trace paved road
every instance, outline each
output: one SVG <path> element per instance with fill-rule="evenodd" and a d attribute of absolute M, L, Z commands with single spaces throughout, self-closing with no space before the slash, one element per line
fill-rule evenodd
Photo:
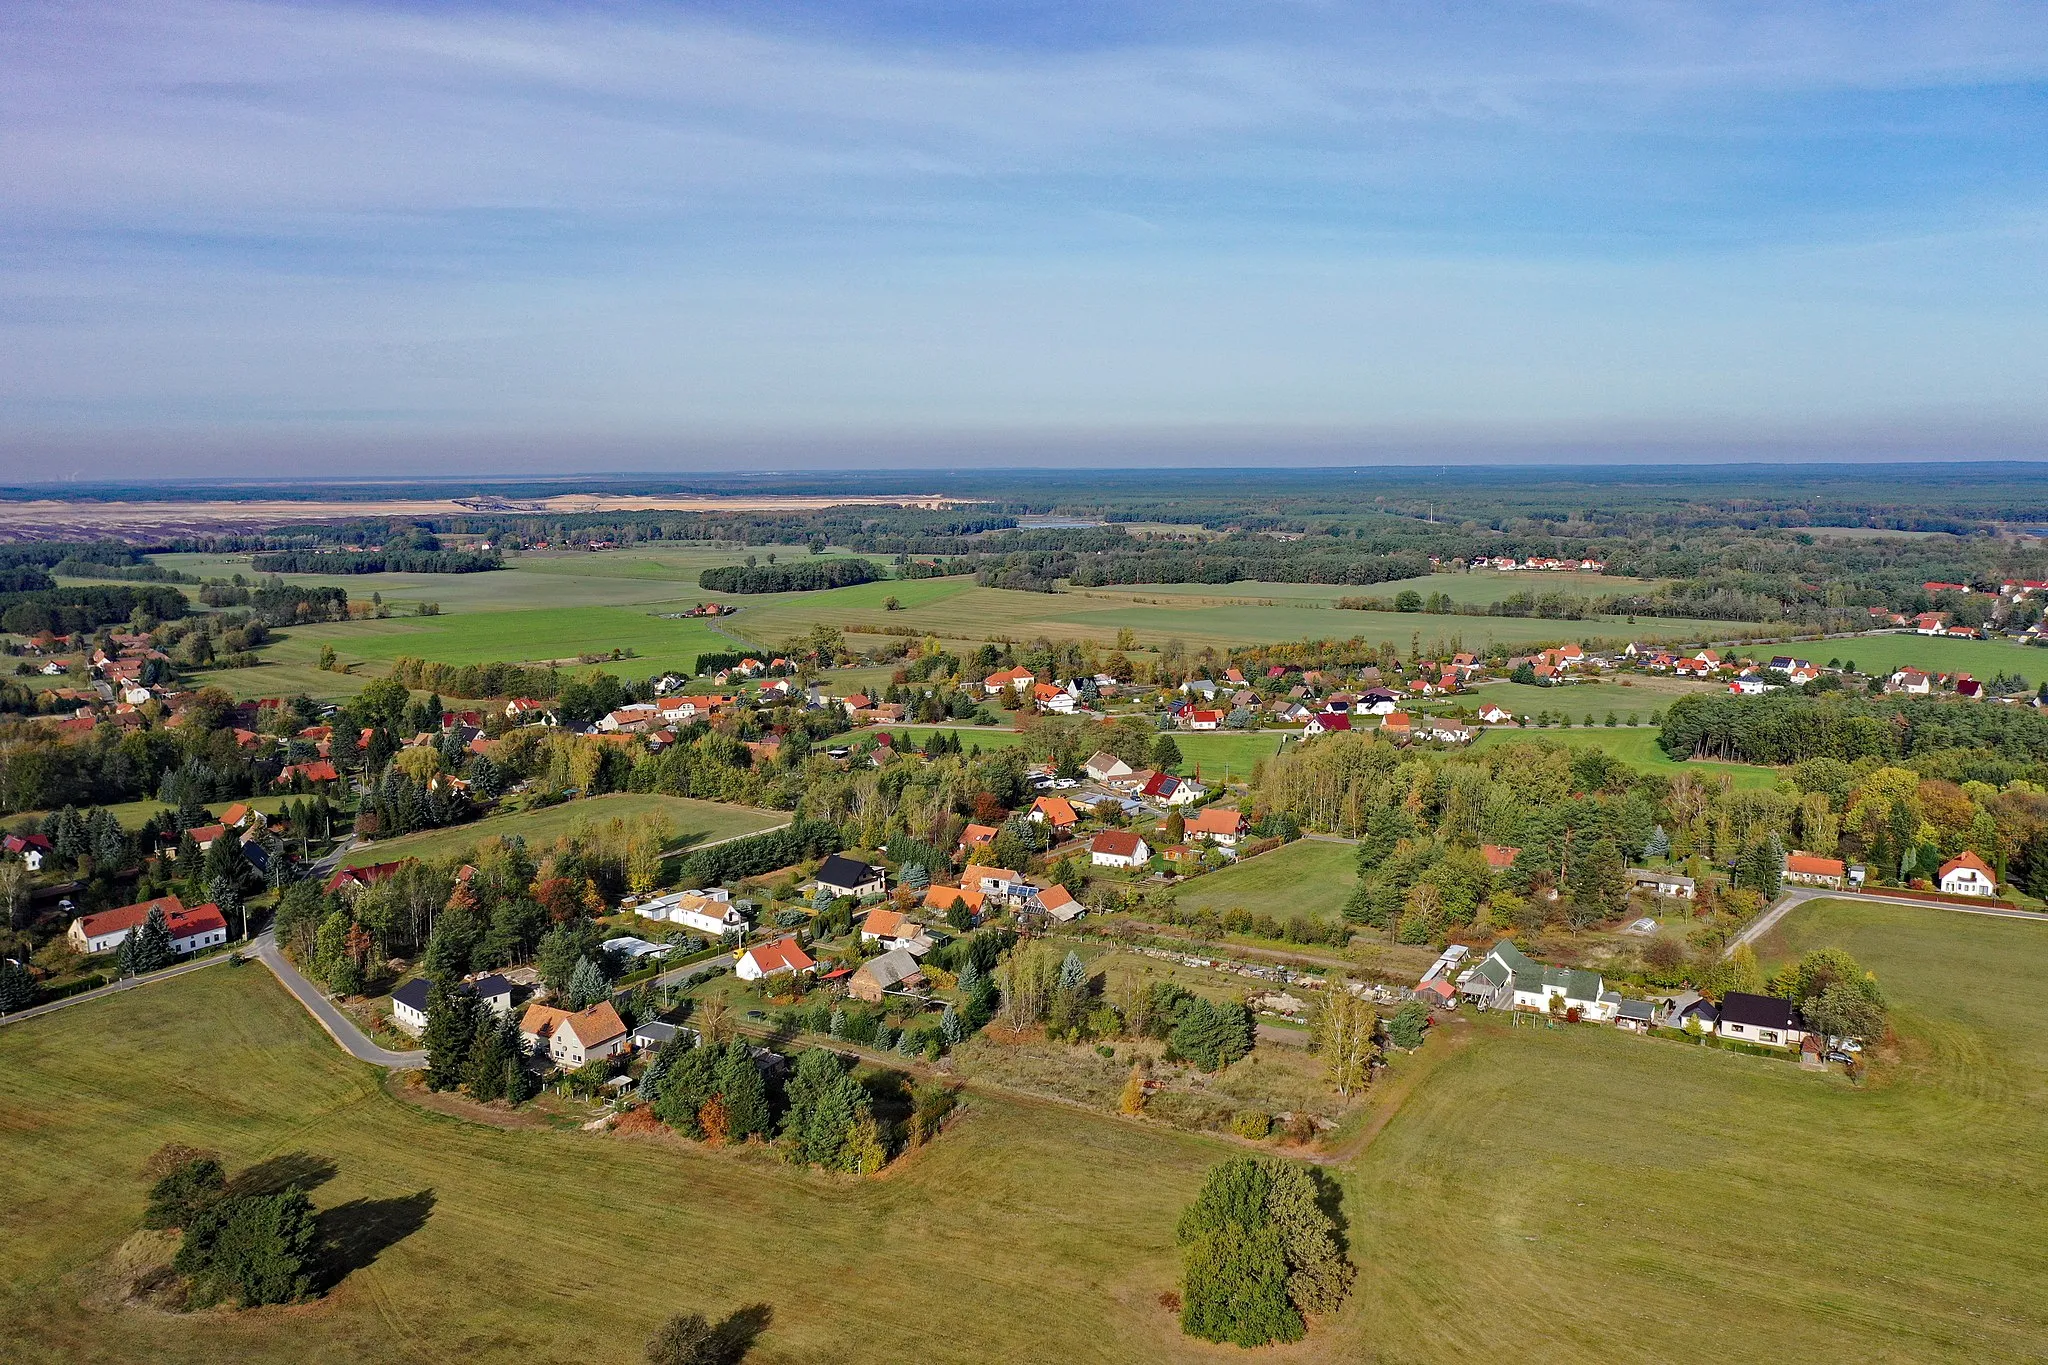
<path fill-rule="evenodd" d="M 391 1069 L 418 1069 L 425 1066 L 427 1054 L 423 1050 L 395 1052 L 377 1045 L 322 991 L 290 965 L 275 942 L 274 934 L 267 930 L 248 945 L 248 950 L 268 967 L 286 989 L 292 993 L 336 1043 L 355 1058 Z"/>
<path fill-rule="evenodd" d="M 12 1024 L 51 1013 L 63 1008 L 103 998 L 140 987 L 149 985 L 217 965 L 228 960 L 231 953 L 221 952 L 208 957 L 186 962 L 143 976 L 126 978 L 99 988 L 33 1007 L 27 1010 L 0 1016 L 0 1025 Z"/>
<path fill-rule="evenodd" d="M 2048 914 L 2015 910 L 1994 901 L 1981 906 L 1928 901 L 1866 893 L 1802 887 L 1785 893 L 1766 913 L 1746 928 L 1730 942 L 1724 952 L 1724 957 L 1731 955 L 1738 945 L 1756 942 L 1797 906 L 1816 899 L 1843 900 L 1896 907 L 1911 907 L 1990 917 L 2048 923 Z"/>

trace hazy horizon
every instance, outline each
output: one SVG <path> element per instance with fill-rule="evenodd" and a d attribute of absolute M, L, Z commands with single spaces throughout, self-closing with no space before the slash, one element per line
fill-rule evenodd
<path fill-rule="evenodd" d="M 509 474 L 1030 463 L 1062 467 L 2048 459 L 2048 10 L 1979 4 L 1486 3 L 1449 14 L 1358 6 L 839 3 L 514 5 L 181 0 L 146 7 L 28 1 L 0 12 L 0 165 L 10 189 L 0 208 L 0 481 L 319 474 Z"/>

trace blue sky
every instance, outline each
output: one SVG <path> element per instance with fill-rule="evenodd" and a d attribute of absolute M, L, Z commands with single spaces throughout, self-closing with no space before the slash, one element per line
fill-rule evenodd
<path fill-rule="evenodd" d="M 13 0 L 0 27 L 0 473 L 14 478 L 320 469 L 357 473 L 1065 461 L 2048 456 L 2048 6 L 2014 4 L 1340 3 L 423 4 Z"/>

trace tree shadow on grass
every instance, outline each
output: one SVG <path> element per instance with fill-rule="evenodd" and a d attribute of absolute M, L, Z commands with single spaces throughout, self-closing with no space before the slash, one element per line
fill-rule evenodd
<path fill-rule="evenodd" d="M 229 1193 L 237 1195 L 266 1196 L 276 1194 L 293 1187 L 309 1192 L 333 1178 L 339 1170 L 333 1158 L 301 1151 L 274 1156 L 241 1171 L 228 1184 Z"/>
<path fill-rule="evenodd" d="M 715 1358 L 725 1365 L 737 1365 L 750 1351 L 758 1338 L 773 1321 L 773 1308 L 767 1304 L 755 1304 L 736 1310 L 717 1326 L 714 1333 Z"/>
<path fill-rule="evenodd" d="M 1342 1208 L 1343 1194 L 1341 1186 L 1323 1169 L 1310 1167 L 1307 1172 L 1315 1187 L 1318 1207 L 1331 1220 L 1331 1231 L 1340 1257 L 1348 1255 L 1348 1224 Z"/>
<path fill-rule="evenodd" d="M 433 1190 L 423 1190 L 410 1195 L 381 1200 L 356 1199 L 323 1211 L 318 1216 L 318 1231 L 323 1251 L 322 1285 L 330 1288 L 354 1271 L 371 1265 L 385 1249 L 418 1231 L 425 1224 L 437 1201 Z"/>

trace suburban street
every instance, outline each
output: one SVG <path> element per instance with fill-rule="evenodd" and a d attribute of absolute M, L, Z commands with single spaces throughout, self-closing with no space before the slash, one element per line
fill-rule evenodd
<path fill-rule="evenodd" d="M 391 1069 L 417 1069 L 425 1066 L 427 1054 L 424 1050 L 397 1052 L 382 1047 L 374 1042 L 314 984 L 297 971 L 284 957 L 271 931 L 267 930 L 248 945 L 248 950 L 268 967 L 286 989 L 290 991 L 337 1044 L 358 1059 Z"/>

